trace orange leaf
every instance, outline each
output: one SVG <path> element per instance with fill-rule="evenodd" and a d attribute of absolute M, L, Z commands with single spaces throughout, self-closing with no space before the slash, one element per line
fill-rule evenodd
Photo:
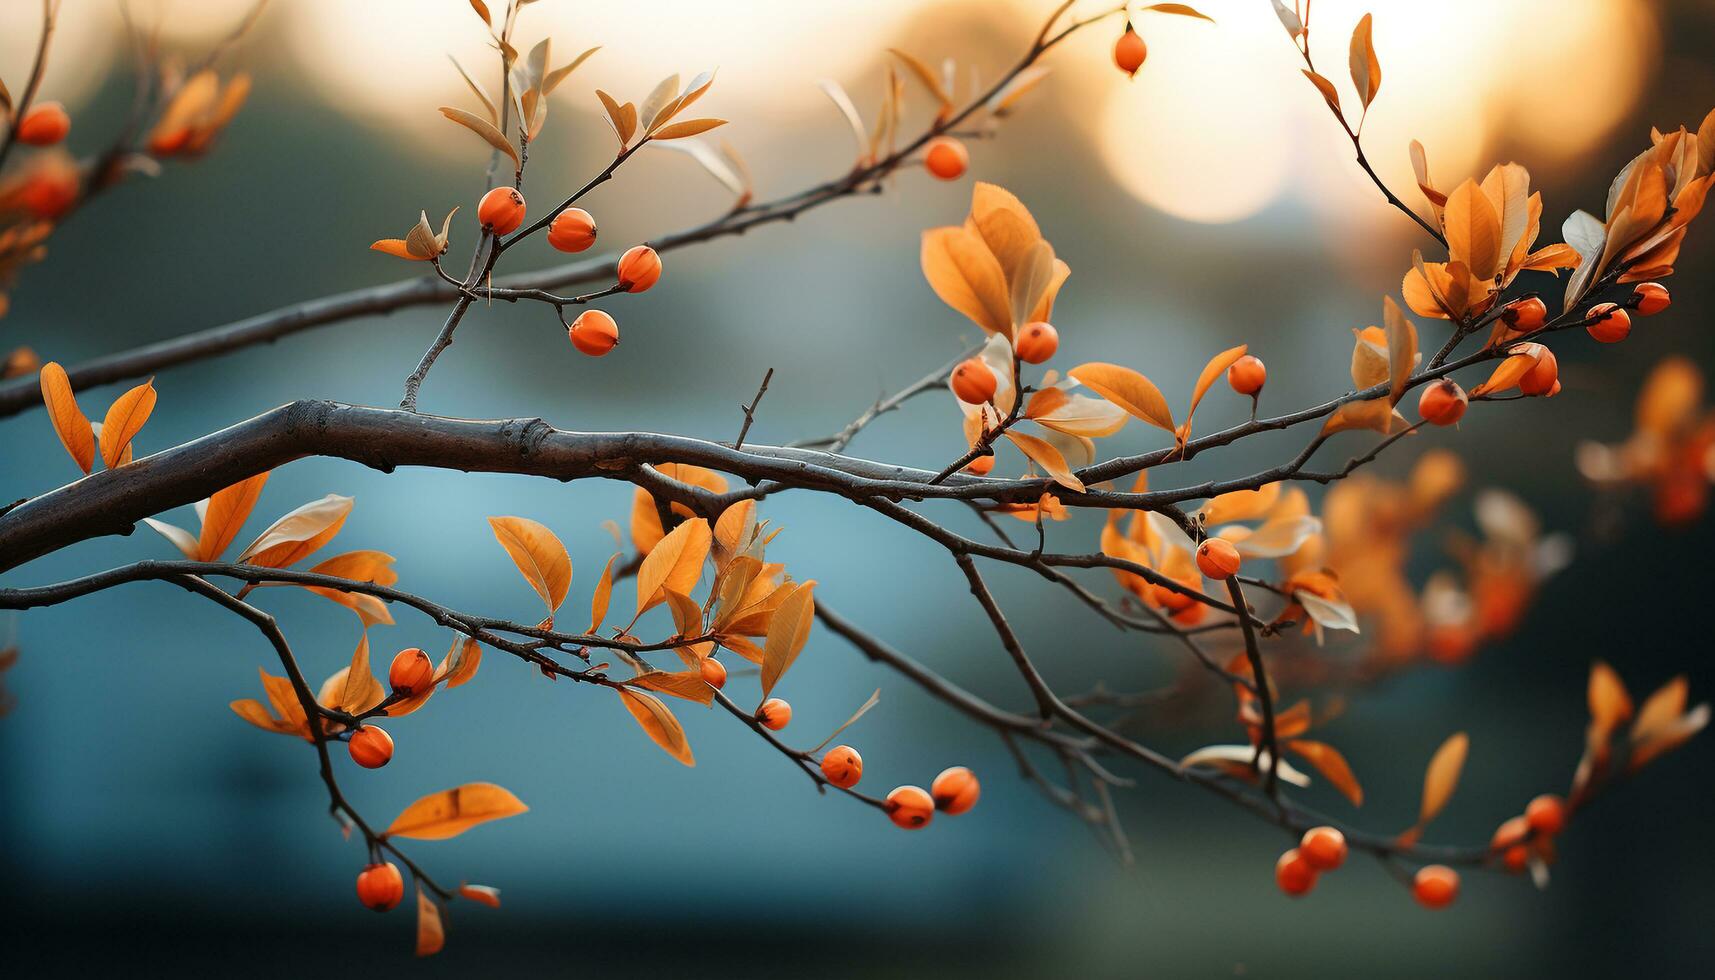
<path fill-rule="evenodd" d="M 1036 463 L 1057 483 L 1077 492 L 1084 492 L 1085 486 L 1071 471 L 1062 453 L 1050 443 L 1042 439 L 1008 429 L 1003 435 Z"/>
<path fill-rule="evenodd" d="M 286 567 L 315 551 L 337 534 L 349 514 L 354 501 L 351 497 L 329 494 L 323 498 L 303 505 L 279 519 L 240 554 L 236 561 L 264 567 L 281 568 Z"/>
<path fill-rule="evenodd" d="M 1170 432 L 1176 431 L 1171 411 L 1159 389 L 1143 375 L 1128 368 L 1108 363 L 1094 362 L 1077 366 L 1069 371 L 1069 375 L 1125 410 L 1133 416 Z"/>
<path fill-rule="evenodd" d="M 1323 76 L 1311 70 L 1302 69 L 1303 73 L 1315 86 L 1321 94 L 1329 107 L 1338 118 L 1343 118 L 1340 106 L 1339 94 L 1333 83 Z"/>
<path fill-rule="evenodd" d="M 666 705 L 652 695 L 620 687 L 615 689 L 625 707 L 650 738 L 673 758 L 687 766 L 695 766 L 695 760 L 681 725 Z"/>
<path fill-rule="evenodd" d="M 416 956 L 423 957 L 438 953 L 444 947 L 444 929 L 438 905 L 425 892 L 419 884 L 417 890 L 418 922 L 416 944 Z"/>
<path fill-rule="evenodd" d="M 617 552 L 608 560 L 592 596 L 591 613 L 591 624 L 587 632 L 593 634 L 599 630 L 607 614 L 611 598 L 613 579 L 613 567 L 620 556 Z"/>
<path fill-rule="evenodd" d="M 1381 70 L 1372 39 L 1372 16 L 1366 12 L 1355 28 L 1351 39 L 1349 60 L 1352 79 L 1365 109 L 1373 102 L 1381 82 Z"/>
<path fill-rule="evenodd" d="M 426 261 L 431 257 L 427 255 L 418 255 L 411 252 L 404 239 L 385 239 L 376 241 L 370 246 L 370 250 L 379 251 L 395 257 L 411 261 Z"/>
<path fill-rule="evenodd" d="M 1426 825 L 1443 809 L 1457 787 L 1468 750 L 1468 736 L 1463 732 L 1458 732 L 1446 739 L 1433 756 L 1426 770 L 1422 801 L 1418 826 Z"/>
<path fill-rule="evenodd" d="M 663 588 L 687 594 L 692 591 L 701 575 L 702 567 L 711 546 L 712 534 L 707 519 L 695 518 L 682 523 L 665 537 L 649 553 L 640 566 L 637 575 L 639 614 L 664 601 Z"/>
<path fill-rule="evenodd" d="M 134 437 L 147 421 L 157 401 L 152 378 L 143 384 L 134 387 L 123 394 L 110 406 L 103 423 L 99 441 L 101 456 L 109 469 L 121 465 L 128 457 L 127 452 Z"/>
<path fill-rule="evenodd" d="M 423 797 L 406 807 L 383 833 L 383 837 L 402 837 L 423 840 L 436 840 L 454 837 L 476 825 L 526 812 L 528 808 L 509 791 L 493 783 L 473 782 Z"/>
<path fill-rule="evenodd" d="M 761 674 L 761 687 L 765 699 L 796 659 L 807 641 L 814 618 L 813 590 L 816 583 L 812 579 L 798 586 L 784 598 L 770 621 L 764 646 Z"/>
<path fill-rule="evenodd" d="M 1347 761 L 1340 752 L 1331 746 L 1317 741 L 1299 739 L 1286 742 L 1286 747 L 1305 758 L 1344 795 L 1357 807 L 1363 804 L 1363 790 Z"/>
<path fill-rule="evenodd" d="M 550 614 L 557 610 L 568 592 L 572 576 L 572 565 L 563 543 L 544 525 L 529 519 L 508 516 L 488 518 L 494 535 L 532 587 L 545 602 Z"/>
<path fill-rule="evenodd" d="M 459 892 L 461 896 L 493 908 L 500 908 L 499 889 L 489 886 L 464 884 L 460 886 Z"/>
<path fill-rule="evenodd" d="M 1233 363 L 1246 354 L 1249 345 L 1240 345 L 1219 353 L 1209 361 L 1197 379 L 1185 420 L 1176 433 L 1177 441 L 1182 445 L 1189 440 L 1194 413 L 1209 389 L 1215 382 Z"/>
<path fill-rule="evenodd" d="M 653 670 L 642 672 L 629 682 L 636 686 L 705 705 L 712 703 L 714 690 L 704 678 L 700 667 L 684 671 L 676 672 Z"/>
<path fill-rule="evenodd" d="M 89 421 L 78 406 L 65 370 L 56 362 L 48 362 L 41 367 L 40 384 L 44 402 L 52 424 L 62 444 L 83 472 L 87 475 L 92 470 L 95 451 L 93 430 Z"/>
<path fill-rule="evenodd" d="M 199 561 L 216 561 L 231 543 L 251 512 L 271 471 L 263 472 L 214 493 L 209 499 L 203 513 L 201 530 L 197 548 Z"/>
<path fill-rule="evenodd" d="M 990 333 L 1010 336 L 1012 325 L 1010 296 L 1002 266 L 980 235 L 963 226 L 931 229 L 923 233 L 920 256 L 923 273 L 932 289 L 943 301 Z"/>

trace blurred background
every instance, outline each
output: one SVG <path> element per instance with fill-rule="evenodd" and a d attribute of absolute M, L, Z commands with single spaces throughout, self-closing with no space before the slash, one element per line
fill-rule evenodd
<path fill-rule="evenodd" d="M 1123 870 L 1080 823 L 1021 781 L 1001 743 L 819 630 L 781 692 L 794 703 L 793 741 L 812 745 L 879 687 L 880 705 L 849 733 L 877 792 L 965 763 L 984 779 L 981 806 L 908 835 L 864 807 L 814 793 L 807 779 L 724 714 L 681 711 L 700 764 L 686 770 L 649 745 L 612 697 L 552 684 L 492 655 L 473 683 L 390 726 L 400 750 L 382 773 L 340 765 L 348 796 L 376 821 L 426 792 L 481 778 L 513 788 L 532 812 L 411 851 L 438 879 L 500 886 L 506 908 L 452 907 L 445 953 L 413 963 L 411 913 L 365 913 L 350 894 L 363 849 L 340 838 L 305 746 L 243 726 L 228 709 L 273 657 L 250 628 L 167 586 L 139 585 L 5 620 L 24 653 L 4 682 L 18 704 L 0 727 L 0 932 L 18 976 L 93 972 L 284 975 L 328 967 L 431 976 L 478 969 L 604 976 L 1448 976 L 1649 976 L 1701 972 L 1713 954 L 1708 789 L 1715 758 L 1703 738 L 1578 817 L 1546 893 L 1517 878 L 1472 872 L 1455 907 L 1427 913 L 1374 861 L 1358 860 L 1299 902 L 1278 895 L 1271 874 L 1284 837 L 1214 798 L 1148 771 L 1119 800 L 1138 863 Z M 1146 13 L 1137 19 L 1150 59 L 1130 83 L 1109 62 L 1118 22 L 1088 30 L 1046 58 L 1054 72 L 952 185 L 910 169 L 881 197 L 834 203 L 783 226 L 667 254 L 660 286 L 610 303 L 625 344 L 601 361 L 577 356 L 546 308 L 477 308 L 423 390 L 426 412 L 482 418 L 538 415 L 565 429 L 656 429 L 730 440 L 765 369 L 777 370 L 749 440 L 771 444 L 824 434 L 976 341 L 977 330 L 934 298 L 917 268 L 920 231 L 963 218 L 972 176 L 1016 191 L 1074 271 L 1055 309 L 1064 366 L 1099 358 L 1143 369 L 1179 404 L 1208 356 L 1241 341 L 1269 362 L 1264 410 L 1288 410 L 1348 389 L 1349 329 L 1374 322 L 1422 236 L 1367 183 L 1264 0 L 1202 0 L 1218 25 Z M 125 184 L 67 223 L 16 287 L 0 340 L 65 364 L 416 271 L 366 245 L 460 204 L 452 248 L 470 247 L 485 150 L 434 110 L 471 101 L 445 55 L 492 76 L 480 25 L 463 0 L 278 0 L 228 62 L 257 76 L 252 100 L 208 158 Z M 1414 819 L 1424 762 L 1450 731 L 1471 733 L 1465 781 L 1430 841 L 1477 842 L 1538 792 L 1564 790 L 1581 748 L 1588 663 L 1607 658 L 1640 696 L 1685 671 L 1698 701 L 1715 688 L 1703 622 L 1715 521 L 1664 532 L 1641 500 L 1601 502 L 1573 468 L 1578 439 L 1623 440 L 1641 378 L 1670 352 L 1715 366 L 1715 233 L 1695 226 L 1671 287 L 1676 305 L 1616 347 L 1559 343 L 1564 396 L 1476 409 L 1463 429 L 1427 432 L 1376 464 L 1395 477 L 1432 446 L 1457 449 L 1479 485 L 1509 488 L 1579 547 L 1515 635 L 1456 671 L 1424 665 L 1359 688 L 1322 736 L 1346 750 L 1370 797 L 1356 813 L 1319 785 L 1310 800 L 1367 828 L 1391 832 Z M 1702 0 L 1442 0 L 1379 7 L 1374 36 L 1385 78 L 1364 137 L 1380 173 L 1412 203 L 1407 141 L 1420 138 L 1443 188 L 1508 159 L 1526 164 L 1545 199 L 1543 245 L 1575 207 L 1600 212 L 1609 179 L 1659 128 L 1695 127 L 1715 101 L 1715 9 Z M 721 68 L 705 107 L 754 169 L 762 198 L 826 180 L 851 165 L 850 137 L 814 82 L 835 77 L 873 114 L 890 45 L 995 77 L 1022 52 L 1052 4 L 1044 0 L 584 4 L 547 0 L 524 12 L 522 40 L 553 34 L 558 55 L 605 46 L 556 93 L 525 187 L 533 202 L 561 198 L 607 162 L 613 145 L 591 89 L 638 101 L 663 74 Z M 483 519 L 513 513 L 545 522 L 569 545 L 575 569 L 570 608 L 586 601 L 628 511 L 630 487 L 411 470 L 387 474 L 316 459 L 275 472 L 246 531 L 328 491 L 357 497 L 333 551 L 377 547 L 398 556 L 403 586 L 460 608 L 528 619 L 538 613 Z M 769 550 L 842 614 L 1001 705 L 1028 701 L 944 552 L 840 501 L 782 494 L 763 513 L 786 530 Z M 304 396 L 389 406 L 444 313 L 422 309 L 343 324 L 164 373 L 142 455 Z M 991 579 L 1056 687 L 1142 689 L 1176 676 L 1179 652 L 1126 640 L 1032 578 L 998 567 Z M 92 152 L 125 114 L 131 80 L 119 12 L 108 0 L 70 0 L 43 95 L 71 108 L 73 151 Z M 586 201 L 610 249 L 715 218 L 729 199 L 683 155 L 646 152 Z M 957 412 L 935 394 L 875 424 L 852 453 L 936 468 L 961 451 Z M 351 614 L 315 596 L 272 589 L 257 601 L 279 615 L 313 680 L 346 664 L 359 632 Z M 76 475 L 39 411 L 0 422 L 0 500 L 38 494 Z M 135 16 L 192 57 L 238 22 L 247 2 L 136 2 Z M 173 550 L 145 531 L 86 543 L 7 574 L 7 585 L 44 583 Z M 1157 471 L 1157 487 L 1272 465 L 1302 445 L 1297 433 Z M 1169 755 L 1236 736 L 1226 703 L 1140 729 Z M 1343 67 L 1358 0 L 1317 0 L 1312 49 L 1352 100 Z M 36 3 L 0 4 L 0 75 L 19 90 L 36 33 Z M 371 634 L 378 652 L 448 643 L 430 622 L 404 614 Z M 1053 547 L 1095 550 L 1099 516 L 1050 526 Z M 1242 419 L 1249 407 L 1218 389 L 1198 415 L 1201 432 Z M 1114 453 L 1155 448 L 1153 431 L 1135 425 L 1103 445 Z M 557 262 L 541 245 L 518 250 L 511 272 Z M 1372 437 L 1351 434 L 1324 452 L 1336 464 Z M 1413 569 L 1447 564 L 1432 533 Z M 1469 491 L 1447 511 L 1469 527 Z M 927 508 L 964 531 L 966 514 Z M 1445 327 L 1418 321 L 1428 346 Z"/>

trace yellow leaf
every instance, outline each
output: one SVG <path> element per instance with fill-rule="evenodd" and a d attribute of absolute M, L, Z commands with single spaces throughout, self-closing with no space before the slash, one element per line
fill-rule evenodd
<path fill-rule="evenodd" d="M 417 891 L 418 921 L 416 943 L 416 956 L 421 957 L 437 954 L 444 947 L 444 930 L 439 907 L 425 892 L 419 883 Z"/>
<path fill-rule="evenodd" d="M 1069 375 L 1125 410 L 1133 416 L 1170 432 L 1176 432 L 1171 410 L 1159 389 L 1143 375 L 1128 368 L 1108 363 L 1094 362 L 1077 366 L 1069 371 Z"/>
<path fill-rule="evenodd" d="M 232 541 L 253 509 L 271 472 L 264 471 L 256 475 L 212 494 L 203 513 L 201 529 L 197 547 L 198 559 L 202 561 L 217 561 Z"/>
<path fill-rule="evenodd" d="M 1433 756 L 1426 770 L 1422 801 L 1418 826 L 1426 825 L 1443 809 L 1453 793 L 1459 781 L 1468 750 L 1468 736 L 1463 732 L 1458 732 L 1446 739 Z"/>
<path fill-rule="evenodd" d="M 1317 741 L 1298 739 L 1286 742 L 1286 748 L 1304 757 L 1333 785 L 1357 807 L 1363 804 L 1363 790 L 1344 756 L 1332 746 Z"/>
<path fill-rule="evenodd" d="M 152 378 L 143 384 L 134 387 L 124 393 L 110 406 L 103 423 L 99 442 L 101 455 L 109 469 L 116 468 L 127 456 L 127 451 L 133 439 L 147 421 L 157 401 Z"/>
<path fill-rule="evenodd" d="M 1010 336 L 1012 321 L 1010 298 L 1003 269 L 999 261 L 979 234 L 964 227 L 942 227 L 923 232 L 920 257 L 923 272 L 932 289 L 943 301 L 990 333 Z"/>
<path fill-rule="evenodd" d="M 535 521 L 514 516 L 488 518 L 494 535 L 532 587 L 544 601 L 551 616 L 563 603 L 572 579 L 571 561 L 564 545 L 547 527 Z"/>
<path fill-rule="evenodd" d="M 621 687 L 614 689 L 624 705 L 647 735 L 673 758 L 687 766 L 695 766 L 695 760 L 682 727 L 670 710 L 660 700 L 649 694 Z"/>
<path fill-rule="evenodd" d="M 436 840 L 454 837 L 476 825 L 526 812 L 528 808 L 509 791 L 493 783 L 473 782 L 425 796 L 407 806 L 383 833 L 383 837 L 402 837 L 423 840 Z"/>
<path fill-rule="evenodd" d="M 83 472 L 87 475 L 92 470 L 95 452 L 94 435 L 90 422 L 78 406 L 65 370 L 56 362 L 48 362 L 40 369 L 40 385 L 45 406 L 55 431 L 63 445 Z"/>
<path fill-rule="evenodd" d="M 518 151 L 494 124 L 483 118 L 460 108 L 442 105 L 439 110 L 444 116 L 479 135 L 494 148 L 507 154 L 512 160 L 516 169 L 521 165 Z"/>
<path fill-rule="evenodd" d="M 237 561 L 263 567 L 284 568 L 315 551 L 337 534 L 349 514 L 354 501 L 352 497 L 329 494 L 323 498 L 303 505 L 279 519 L 240 554 Z"/>
<path fill-rule="evenodd" d="M 707 519 L 695 518 L 682 523 L 665 537 L 647 555 L 637 571 L 638 614 L 664 601 L 663 588 L 688 594 L 694 589 L 711 545 L 712 535 Z"/>
<path fill-rule="evenodd" d="M 1042 439 L 1009 429 L 1003 435 L 1022 451 L 1057 483 L 1077 492 L 1084 492 L 1085 486 L 1071 471 L 1062 453 L 1053 445 Z"/>
<path fill-rule="evenodd" d="M 816 583 L 812 580 L 800 584 L 782 601 L 769 624 L 764 649 L 761 673 L 761 687 L 764 698 L 768 696 L 779 680 L 793 664 L 807 641 L 814 618 L 813 589 Z"/>

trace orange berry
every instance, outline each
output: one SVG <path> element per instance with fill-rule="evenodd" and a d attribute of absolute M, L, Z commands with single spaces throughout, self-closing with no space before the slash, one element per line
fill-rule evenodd
<path fill-rule="evenodd" d="M 662 262 L 657 251 L 646 245 L 639 245 L 627 250 L 622 256 L 618 264 L 618 282 L 625 292 L 639 293 L 648 290 L 659 280 L 662 272 Z"/>
<path fill-rule="evenodd" d="M 1299 848 L 1292 848 L 1283 853 L 1277 861 L 1275 872 L 1277 885 L 1283 893 L 1295 897 L 1301 896 L 1310 892 L 1316 883 L 1318 872 L 1303 855 Z"/>
<path fill-rule="evenodd" d="M 366 725 L 353 732 L 348 744 L 348 750 L 353 760 L 360 766 L 370 769 L 381 768 L 389 762 L 393 755 L 394 743 L 390 736 L 382 728 L 372 725 Z"/>
<path fill-rule="evenodd" d="M 981 359 L 973 357 L 962 362 L 951 373 L 951 386 L 954 393 L 961 401 L 972 404 L 981 404 L 989 402 L 995 395 L 998 383 L 994 371 Z"/>
<path fill-rule="evenodd" d="M 1445 865 L 1430 865 L 1419 869 L 1413 879 L 1413 893 L 1418 902 L 1429 908 L 1436 909 L 1442 908 L 1452 903 L 1458 895 L 1460 880 L 1458 873 Z"/>
<path fill-rule="evenodd" d="M 1531 829 L 1539 835 L 1548 836 L 1556 835 L 1564 829 L 1567 815 L 1564 802 L 1559 796 L 1552 794 L 1544 794 L 1536 797 L 1530 801 L 1525 810 L 1525 818 Z"/>
<path fill-rule="evenodd" d="M 995 464 L 995 457 L 991 454 L 978 457 L 965 466 L 965 472 L 978 476 L 985 476 L 991 472 Z"/>
<path fill-rule="evenodd" d="M 1226 579 L 1237 573 L 1242 563 L 1240 554 L 1232 543 L 1222 538 L 1208 538 L 1199 545 L 1196 552 L 1196 562 L 1203 575 L 1211 579 Z"/>
<path fill-rule="evenodd" d="M 1586 329 L 1590 336 L 1601 343 L 1617 343 L 1626 339 L 1630 332 L 1631 326 L 1630 316 L 1625 310 L 1612 303 L 1602 303 L 1591 308 L 1586 319 Z"/>
<path fill-rule="evenodd" d="M 727 680 L 727 669 L 717 660 L 710 658 L 702 661 L 700 668 L 702 679 L 710 686 L 718 690 L 723 688 Z"/>
<path fill-rule="evenodd" d="M 1547 322 L 1548 310 L 1542 299 L 1535 297 L 1531 297 L 1511 303 L 1503 310 L 1501 318 L 1508 326 L 1517 331 L 1531 331 L 1540 328 Z"/>
<path fill-rule="evenodd" d="M 434 668 L 427 654 L 419 648 L 409 648 L 399 652 L 392 661 L 389 672 L 389 683 L 394 692 L 406 695 L 420 694 L 432 687 Z"/>
<path fill-rule="evenodd" d="M 1116 67 L 1133 78 L 1147 58 L 1147 46 L 1143 40 L 1128 24 L 1127 28 L 1114 45 L 1113 56 Z"/>
<path fill-rule="evenodd" d="M 958 180 L 968 170 L 969 156 L 967 149 L 959 140 L 950 137 L 942 136 L 934 138 L 928 145 L 924 161 L 926 168 L 932 176 L 945 181 Z"/>
<path fill-rule="evenodd" d="M 56 144 L 63 140 L 69 132 L 70 119 L 63 106 L 58 102 L 45 102 L 31 106 L 17 124 L 16 137 L 20 142 L 30 145 L 42 146 Z"/>
<path fill-rule="evenodd" d="M 768 698 L 757 711 L 757 718 L 764 727 L 774 731 L 778 731 L 786 727 L 791 720 L 792 710 L 788 702 L 779 698 Z"/>
<path fill-rule="evenodd" d="M 963 814 L 976 805 L 980 796 L 980 783 L 967 767 L 957 766 L 946 769 L 938 775 L 932 783 L 930 791 L 936 807 L 952 816 Z"/>
<path fill-rule="evenodd" d="M 1519 388 L 1523 394 L 1533 396 L 1541 395 L 1552 397 L 1558 393 L 1559 387 L 1557 359 L 1550 349 L 1542 347 L 1538 362 L 1520 379 Z"/>
<path fill-rule="evenodd" d="M 568 337 L 576 349 L 587 356 L 600 357 L 611 351 L 619 342 L 617 325 L 612 316 L 601 310 L 589 310 L 577 316 L 568 331 Z"/>
<path fill-rule="evenodd" d="M 1298 850 L 1304 861 L 1317 871 L 1331 871 L 1340 867 L 1346 858 L 1348 851 L 1348 845 L 1342 833 L 1336 827 L 1322 826 L 1311 829 L 1304 834 Z"/>
<path fill-rule="evenodd" d="M 515 189 L 510 187 L 495 187 L 485 194 L 479 202 L 478 217 L 481 224 L 497 235 L 506 235 L 520 228 L 526 214 L 525 198 Z"/>
<path fill-rule="evenodd" d="M 1532 828 L 1524 816 L 1516 816 L 1504 821 L 1496 830 L 1491 840 L 1490 847 L 1492 851 L 1501 855 L 1503 867 L 1514 873 L 1522 872 L 1528 864 L 1529 850 L 1525 842 L 1530 834 Z"/>
<path fill-rule="evenodd" d="M 397 866 L 390 862 L 368 864 L 356 878 L 356 890 L 361 903 L 370 909 L 380 912 L 388 911 L 398 905 L 404 894 L 403 879 Z"/>
<path fill-rule="evenodd" d="M 1227 370 L 1227 380 L 1234 391 L 1242 395 L 1255 396 L 1264 386 L 1266 379 L 1266 367 L 1263 361 L 1252 355 L 1247 354 L 1239 358 Z"/>
<path fill-rule="evenodd" d="M 1637 301 L 1636 308 L 1640 315 L 1653 315 L 1667 309 L 1671 303 L 1669 291 L 1660 283 L 1646 282 L 1638 285 L 1633 291 Z"/>
<path fill-rule="evenodd" d="M 841 788 L 849 788 L 856 785 L 861 779 L 863 764 L 861 757 L 856 750 L 847 745 L 838 745 L 826 753 L 821 762 L 821 771 L 829 783 Z"/>
<path fill-rule="evenodd" d="M 884 807 L 890 819 L 899 827 L 909 830 L 919 829 L 928 825 L 934 814 L 934 801 L 927 792 L 917 786 L 905 785 L 896 788 L 887 794 Z"/>
<path fill-rule="evenodd" d="M 1057 330 L 1049 323 L 1044 321 L 1035 321 L 1023 326 L 1014 342 L 1015 354 L 1023 361 L 1034 364 L 1043 363 L 1054 355 L 1058 346 Z"/>
<path fill-rule="evenodd" d="M 579 208 L 568 208 L 555 217 L 548 227 L 547 240 L 550 246 L 559 251 L 571 253 L 581 252 L 591 247 L 597 239 L 597 230 L 594 220 L 588 212 Z"/>
<path fill-rule="evenodd" d="M 1458 423 L 1468 407 L 1468 396 L 1458 383 L 1448 377 L 1426 385 L 1420 397 L 1418 409 L 1421 417 L 1432 424 L 1439 426 L 1446 426 Z"/>
<path fill-rule="evenodd" d="M 78 200 L 81 187 L 75 166 L 45 168 L 30 175 L 18 192 L 17 202 L 36 219 L 47 221 L 56 220 L 71 210 Z"/>

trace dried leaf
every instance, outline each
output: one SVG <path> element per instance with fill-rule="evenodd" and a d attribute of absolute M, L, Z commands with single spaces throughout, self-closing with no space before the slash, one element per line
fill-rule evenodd
<path fill-rule="evenodd" d="M 925 63 L 904 51 L 894 48 L 888 48 L 890 52 L 901 60 L 924 87 L 939 103 L 940 111 L 944 112 L 952 108 L 953 100 L 944 88 L 938 75 Z"/>
<path fill-rule="evenodd" d="M 880 689 L 878 688 L 872 694 L 847 720 L 835 729 L 820 743 L 808 751 L 812 754 L 819 751 L 859 720 L 879 702 Z"/>
<path fill-rule="evenodd" d="M 1337 118 L 1343 118 L 1340 103 L 1339 95 L 1333 83 L 1323 76 L 1316 72 L 1308 69 L 1301 69 L 1304 75 L 1313 83 Z"/>
<path fill-rule="evenodd" d="M 263 567 L 284 568 L 312 553 L 337 534 L 349 514 L 354 502 L 352 497 L 329 494 L 323 498 L 303 505 L 279 519 L 240 554 L 236 561 Z"/>
<path fill-rule="evenodd" d="M 406 807 L 383 833 L 383 838 L 401 837 L 422 840 L 436 840 L 454 837 L 479 824 L 520 814 L 529 809 L 515 795 L 498 785 L 484 782 L 473 782 L 423 797 Z"/>
<path fill-rule="evenodd" d="M 544 601 L 551 616 L 563 602 L 572 580 L 572 565 L 565 546 L 547 527 L 535 521 L 519 517 L 489 517 L 494 535 L 532 587 Z"/>
<path fill-rule="evenodd" d="M 199 561 L 197 538 L 187 531 L 176 526 L 151 518 L 144 518 L 143 522 L 169 541 L 191 561 Z"/>

